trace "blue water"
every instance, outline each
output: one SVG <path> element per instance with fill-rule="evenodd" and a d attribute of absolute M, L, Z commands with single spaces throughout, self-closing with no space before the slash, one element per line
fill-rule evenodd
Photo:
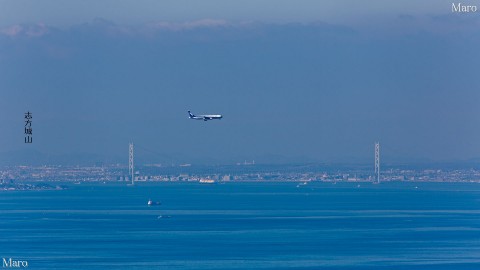
<path fill-rule="evenodd" d="M 344 183 L 312 183 L 297 188 L 297 183 L 229 183 L 225 184 L 165 183 L 148 184 L 144 183 L 133 187 L 119 184 L 71 185 L 69 190 L 0 192 L 0 257 L 27 260 L 30 269 L 480 269 L 480 184 L 436 183 L 383 183 L 379 185 Z M 163 202 L 161 206 L 148 207 L 146 203 L 149 198 Z"/>

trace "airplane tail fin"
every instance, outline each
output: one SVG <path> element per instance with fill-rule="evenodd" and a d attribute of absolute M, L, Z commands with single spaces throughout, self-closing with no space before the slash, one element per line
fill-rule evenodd
<path fill-rule="evenodd" d="M 188 111 L 190 119 L 191 118 L 196 116 L 192 114 L 191 111 Z"/>

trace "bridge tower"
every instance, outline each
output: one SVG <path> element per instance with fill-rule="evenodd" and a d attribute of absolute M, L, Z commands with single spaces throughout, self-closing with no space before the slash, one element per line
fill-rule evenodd
<path fill-rule="evenodd" d="M 134 147 L 133 143 L 129 143 L 129 176 L 131 176 L 132 186 L 134 183 Z"/>
<path fill-rule="evenodd" d="M 378 183 L 380 183 L 380 146 L 379 142 L 375 142 L 375 164 L 374 162 L 375 169 L 375 173 L 374 178 L 375 176 L 375 181 Z"/>

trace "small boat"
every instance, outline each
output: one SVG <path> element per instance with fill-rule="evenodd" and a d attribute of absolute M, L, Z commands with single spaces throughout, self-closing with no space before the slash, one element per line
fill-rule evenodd
<path fill-rule="evenodd" d="M 150 198 L 147 203 L 148 206 L 161 205 L 161 203 L 157 201 L 152 201 Z"/>
<path fill-rule="evenodd" d="M 199 183 L 210 184 L 216 183 L 215 182 L 215 181 L 211 179 L 201 179 L 200 178 Z"/>

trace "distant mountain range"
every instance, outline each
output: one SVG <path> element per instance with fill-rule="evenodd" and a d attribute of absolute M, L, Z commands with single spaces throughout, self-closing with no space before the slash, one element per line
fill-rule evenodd
<path fill-rule="evenodd" d="M 272 164 L 317 164 L 327 166 L 351 166 L 349 165 L 369 166 L 374 160 L 370 161 L 359 158 L 334 158 L 330 160 L 317 160 L 306 157 L 288 157 L 280 155 L 265 155 L 259 156 L 253 159 L 241 157 L 222 159 L 211 157 L 184 157 L 180 155 L 161 155 L 157 154 L 155 155 L 142 153 L 142 156 L 136 158 L 135 163 L 139 166 L 147 164 L 161 164 L 164 166 L 187 164 L 202 165 L 233 165 L 246 163 L 251 166 L 253 161 L 259 165 Z M 0 153 L 0 166 L 7 166 L 28 165 L 32 166 L 49 165 L 80 165 L 121 164 L 128 164 L 127 152 L 124 157 L 117 157 L 92 153 L 49 154 L 36 150 L 23 150 Z M 382 167 L 385 168 L 393 166 L 398 167 L 420 168 L 425 167 L 448 168 L 463 168 L 476 167 L 480 166 L 480 158 L 475 158 L 462 160 L 440 161 L 436 161 L 425 159 L 414 159 L 399 158 L 382 161 Z"/>

